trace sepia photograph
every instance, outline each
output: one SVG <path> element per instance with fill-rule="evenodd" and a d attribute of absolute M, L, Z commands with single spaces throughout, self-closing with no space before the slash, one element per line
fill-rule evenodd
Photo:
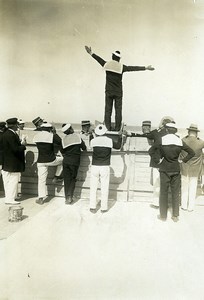
<path fill-rule="evenodd" d="M 203 229 L 204 221 L 204 117 L 202 112 L 204 95 L 204 0 L 0 0 L 0 233 L 0 300 L 204 300 L 204 255 Z"/>

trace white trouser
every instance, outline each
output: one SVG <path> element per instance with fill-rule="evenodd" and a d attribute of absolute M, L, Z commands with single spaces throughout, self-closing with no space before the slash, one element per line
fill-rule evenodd
<path fill-rule="evenodd" d="M 55 174 L 55 176 L 60 176 L 62 172 L 62 165 L 63 157 L 56 157 L 56 158 L 54 161 L 45 163 L 37 163 L 38 173 L 38 197 L 41 198 L 46 197 L 47 195 L 47 190 L 46 181 L 48 173 L 48 167 L 51 166 L 57 166 Z"/>
<path fill-rule="evenodd" d="M 197 183 L 198 179 L 199 178 L 195 177 L 184 176 L 182 174 L 181 179 L 181 206 L 183 209 L 187 209 L 190 211 L 194 210 L 195 204 L 196 195 L 197 189 Z"/>
<path fill-rule="evenodd" d="M 160 186 L 160 174 L 158 169 L 156 168 L 152 168 L 153 184 L 153 195 L 152 204 L 155 206 L 159 206 L 159 202 Z"/>
<path fill-rule="evenodd" d="M 96 202 L 97 189 L 99 180 L 100 180 L 101 186 L 101 209 L 103 210 L 107 210 L 108 208 L 108 200 L 109 188 L 110 170 L 110 166 L 98 166 L 92 165 L 91 168 L 90 188 L 90 208 L 91 208 L 95 209 L 97 204 Z"/>
<path fill-rule="evenodd" d="M 7 203 L 14 202 L 17 195 L 18 187 L 18 183 L 20 175 L 20 172 L 9 172 L 2 170 L 2 174 L 4 186 L 5 194 L 5 203 Z"/>

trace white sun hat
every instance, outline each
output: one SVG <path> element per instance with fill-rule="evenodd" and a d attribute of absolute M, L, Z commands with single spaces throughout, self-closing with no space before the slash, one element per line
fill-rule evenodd
<path fill-rule="evenodd" d="M 107 131 L 107 129 L 105 125 L 101 124 L 97 125 L 97 127 L 95 129 L 95 134 L 99 136 L 104 135 Z"/>

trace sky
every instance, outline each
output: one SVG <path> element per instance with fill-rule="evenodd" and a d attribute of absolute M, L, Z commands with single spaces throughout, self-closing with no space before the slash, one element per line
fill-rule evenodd
<path fill-rule="evenodd" d="M 162 117 L 168 115 L 173 117 L 179 127 L 187 127 L 192 123 L 196 123 L 198 127 L 204 129 L 204 119 L 202 110 L 204 94 L 204 0 L 83 0 L 0 0 L 0 90 L 1 120 L 16 116 L 28 122 L 39 116 L 51 122 L 61 122 L 78 123 L 82 120 L 103 121 L 104 109 L 105 73 L 101 66 L 90 56 L 85 52 L 84 45 L 91 46 L 93 51 L 105 60 L 110 60 L 112 51 L 121 50 L 122 57 L 121 62 L 127 65 L 147 66 L 151 64 L 155 67 L 155 71 L 133 72 L 123 74 L 123 122 L 128 125 L 140 125 L 143 120 L 151 120 L 154 126 L 158 126 Z"/>

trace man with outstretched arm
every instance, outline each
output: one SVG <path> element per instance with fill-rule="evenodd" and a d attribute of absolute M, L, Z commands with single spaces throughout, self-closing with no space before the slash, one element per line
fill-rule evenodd
<path fill-rule="evenodd" d="M 112 128 L 111 127 L 111 117 L 112 113 L 113 101 L 115 105 L 115 126 L 114 130 L 119 131 L 121 127 L 122 117 L 122 99 L 123 95 L 122 80 L 123 72 L 136 71 L 154 70 L 154 68 L 150 65 L 146 67 L 144 66 L 127 66 L 120 63 L 121 55 L 120 51 L 116 51 L 112 53 L 112 60 L 106 61 L 94 53 L 92 51 L 91 47 L 85 46 L 86 51 L 103 67 L 106 72 L 105 100 L 105 111 L 104 122 L 109 132 Z"/>

